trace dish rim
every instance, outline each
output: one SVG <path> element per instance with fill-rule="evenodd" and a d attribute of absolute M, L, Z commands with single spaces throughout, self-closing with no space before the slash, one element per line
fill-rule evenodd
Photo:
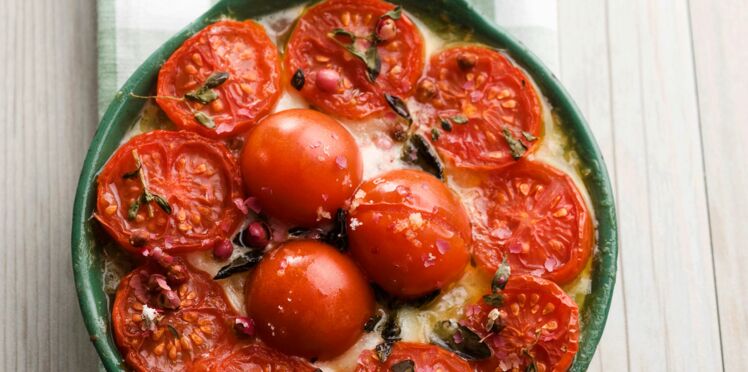
<path fill-rule="evenodd" d="M 118 91 L 102 117 L 83 163 L 74 201 L 71 249 L 75 283 L 80 308 L 90 337 L 105 368 L 109 371 L 124 371 L 124 363 L 113 340 L 107 296 L 103 288 L 101 252 L 96 251 L 94 224 L 90 217 L 94 207 L 97 173 L 118 145 L 124 133 L 131 125 L 145 102 L 129 97 L 130 93 L 145 95 L 154 85 L 158 69 L 173 51 L 188 37 L 223 16 L 236 17 L 242 19 L 258 16 L 313 1 L 295 0 L 220 0 L 204 13 L 156 49 L 133 73 Z M 603 158 L 586 121 L 571 97 L 554 75 L 533 53 L 502 28 L 487 20 L 465 0 L 434 0 L 425 5 L 420 0 L 396 0 L 392 3 L 403 5 L 406 11 L 443 19 L 455 25 L 472 30 L 477 41 L 501 50 L 509 55 L 530 74 L 557 114 L 583 166 L 591 171 L 581 179 L 588 191 L 597 222 L 597 249 L 593 257 L 592 292 L 586 296 L 584 309 L 579 314 L 584 327 L 580 339 L 580 347 L 570 371 L 584 371 L 590 363 L 603 332 L 609 310 L 616 278 L 618 238 L 614 197 Z"/>

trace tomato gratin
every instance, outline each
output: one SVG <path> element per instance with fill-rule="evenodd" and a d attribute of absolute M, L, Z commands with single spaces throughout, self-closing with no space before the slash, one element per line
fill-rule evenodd
<path fill-rule="evenodd" d="M 128 369 L 145 371 L 566 371 L 574 361 L 581 333 L 580 310 L 590 289 L 590 262 L 596 246 L 596 226 L 576 153 L 569 150 L 562 125 L 533 79 L 508 54 L 451 31 L 436 32 L 406 10 L 382 0 L 327 0 L 250 20 L 220 19 L 188 38 L 161 66 L 154 96 L 147 98 L 143 113 L 98 176 L 95 218 L 114 243 L 108 255 L 106 284 L 113 294 L 111 323 L 115 340 Z"/>

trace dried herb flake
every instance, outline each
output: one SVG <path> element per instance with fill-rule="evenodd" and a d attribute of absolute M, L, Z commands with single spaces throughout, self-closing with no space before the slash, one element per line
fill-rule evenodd
<path fill-rule="evenodd" d="M 407 359 L 396 363 L 396 364 L 392 365 L 390 369 L 393 372 L 414 372 L 415 370 L 415 363 L 413 360 Z"/>
<path fill-rule="evenodd" d="M 291 85 L 298 91 L 300 91 L 303 87 L 305 83 L 305 76 L 302 70 L 299 67 L 293 75 L 291 81 Z"/>
<path fill-rule="evenodd" d="M 503 135 L 510 149 L 512 158 L 515 160 L 519 160 L 524 154 L 527 150 L 527 147 L 520 141 L 514 137 L 507 127 L 503 127 Z"/>
<path fill-rule="evenodd" d="M 392 110 L 398 115 L 410 122 L 412 118 L 408 108 L 404 101 L 400 98 L 396 96 L 385 93 L 384 97 L 386 101 Z"/>
<path fill-rule="evenodd" d="M 247 271 L 253 267 L 261 261 L 263 256 L 262 252 L 258 250 L 250 250 L 234 260 L 230 263 L 219 270 L 213 279 L 217 280 L 226 278 L 236 273 Z"/>
<path fill-rule="evenodd" d="M 203 112 L 199 111 L 197 111 L 194 115 L 195 119 L 202 125 L 210 129 L 214 129 L 215 128 L 215 124 L 213 118 Z"/>

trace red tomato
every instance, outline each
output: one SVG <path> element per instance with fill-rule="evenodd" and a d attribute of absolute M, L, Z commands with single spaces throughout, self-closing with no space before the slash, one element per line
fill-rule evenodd
<path fill-rule="evenodd" d="M 308 358 L 328 359 L 338 355 L 354 344 L 362 334 L 364 325 L 374 311 L 374 301 L 370 287 L 356 266 L 346 257 L 330 246 L 314 241 L 292 241 L 283 245 L 263 259 L 249 278 L 246 287 L 247 311 L 255 321 L 258 335 L 271 346 L 283 352 Z"/>
<path fill-rule="evenodd" d="M 466 320 L 464 324 L 486 339 L 486 344 L 493 350 L 493 356 L 487 361 L 479 363 L 479 370 L 516 370 L 525 371 L 534 359 L 537 371 L 560 372 L 567 371 L 573 360 L 578 348 L 579 333 L 578 310 L 576 303 L 556 284 L 547 280 L 530 276 L 512 275 L 504 291 L 504 304 L 499 308 L 500 322 L 505 328 L 490 336 L 485 330 L 489 312 L 494 308 L 483 302 L 468 306 L 465 311 Z"/>
<path fill-rule="evenodd" d="M 592 222 L 585 203 L 571 178 L 558 170 L 542 163 L 523 160 L 509 167 L 488 173 L 480 188 L 480 195 L 474 203 L 486 213 L 472 213 L 473 220 L 474 254 L 478 262 L 492 274 L 497 268 L 506 254 L 513 273 L 535 275 L 563 284 L 571 281 L 582 271 L 590 256 L 594 240 Z"/>
<path fill-rule="evenodd" d="M 274 372 L 312 372 L 317 369 L 301 358 L 288 356 L 269 348 L 256 343 L 233 346 L 229 352 L 218 352 L 219 358 L 209 358 L 205 359 L 198 364 L 192 367 L 191 372 L 240 372 L 251 371 Z"/>
<path fill-rule="evenodd" d="M 182 305 L 176 310 L 169 310 L 160 306 L 154 295 L 146 294 L 149 278 L 155 274 L 164 274 L 154 265 L 149 264 L 136 269 L 121 280 L 113 307 L 112 319 L 115 340 L 128 365 L 135 370 L 152 372 L 163 371 L 188 371 L 193 362 L 233 339 L 230 317 L 234 315 L 222 290 L 207 274 L 195 271 L 190 273 L 187 282 L 172 288 L 179 298 Z M 144 306 L 159 312 L 158 319 L 149 324 Z"/>
<path fill-rule="evenodd" d="M 252 21 L 242 21 L 222 20 L 206 27 L 185 41 L 165 62 L 159 73 L 157 91 L 157 103 L 178 127 L 194 131 L 209 137 L 228 137 L 243 131 L 270 112 L 280 97 L 280 60 L 277 49 L 265 32 L 262 26 Z M 208 77 L 218 72 L 225 72 L 229 74 L 228 80 L 213 89 L 218 95 L 217 99 L 205 104 L 186 99 L 180 100 L 166 97 L 181 97 L 202 87 Z M 198 111 L 212 119 L 216 127 L 210 128 L 196 119 Z"/>
<path fill-rule="evenodd" d="M 454 354 L 437 346 L 424 344 L 402 342 L 398 342 L 394 346 L 391 354 L 385 363 L 381 362 L 374 351 L 370 350 L 366 350 L 360 355 L 358 359 L 356 372 L 386 372 L 393 371 L 393 366 L 408 360 L 414 362 L 414 371 L 419 372 L 430 372 L 434 371 L 451 372 L 473 372 L 472 367 L 465 361 Z"/>
<path fill-rule="evenodd" d="M 337 209 L 342 207 L 361 181 L 363 172 L 362 158 L 354 138 L 340 123 L 326 115 L 312 110 L 294 109 L 272 114 L 248 135 L 241 157 L 241 165 L 246 187 L 250 194 L 256 197 L 264 211 L 289 223 L 310 227 L 331 220 Z"/>
<path fill-rule="evenodd" d="M 441 131 L 438 140 L 432 141 L 442 156 L 458 167 L 477 168 L 496 168 L 513 162 L 512 154 L 504 133 L 505 128 L 512 138 L 523 143 L 530 152 L 535 148 L 541 135 L 540 102 L 537 95 L 525 74 L 499 52 L 477 45 L 465 45 L 446 49 L 432 56 L 425 76 L 418 84 L 416 98 L 425 105 L 416 115 L 418 121 L 428 123 L 428 127 Z M 444 130 L 442 120 L 450 121 L 451 131 Z M 460 123 L 460 118 L 467 119 L 467 123 Z"/>
<path fill-rule="evenodd" d="M 132 253 L 138 253 L 143 246 L 160 246 L 165 252 L 207 249 L 211 247 L 208 243 L 219 237 L 227 238 L 235 231 L 241 221 L 242 214 L 232 200 L 243 199 L 240 174 L 234 159 L 224 145 L 187 131 L 176 132 L 159 130 L 136 136 L 119 148 L 106 164 L 98 178 L 97 209 L 95 216 L 120 245 Z M 153 199 L 149 202 L 140 197 L 145 193 L 144 180 Z M 136 158 L 140 159 L 142 167 L 138 168 Z M 168 202 L 168 208 L 157 200 Z"/>
<path fill-rule="evenodd" d="M 406 298 L 413 298 L 430 293 L 460 278 L 469 258 L 467 249 L 471 241 L 470 223 L 466 212 L 454 193 L 436 178 L 425 172 L 412 170 L 395 170 L 365 182 L 356 193 L 348 216 L 349 236 L 349 245 L 352 255 L 373 281 L 392 294 Z"/>
<path fill-rule="evenodd" d="M 395 8 L 392 4 L 377 0 L 328 0 L 307 10 L 298 21 L 289 41 L 285 58 L 286 74 L 290 76 L 300 69 L 303 73 L 306 81 L 300 93 L 312 104 L 327 112 L 353 119 L 363 118 L 388 109 L 383 94 L 386 93 L 404 98 L 410 95 L 422 71 L 424 62 L 424 50 L 422 37 L 414 24 L 404 13 L 396 20 L 384 15 Z M 375 48 L 381 62 L 380 74 L 372 82 L 367 74 L 366 63 L 338 43 L 351 44 L 360 52 L 364 53 L 373 44 L 369 37 L 375 33 L 381 36 Z M 356 36 L 352 41 L 350 36 L 332 34 L 337 28 Z"/>

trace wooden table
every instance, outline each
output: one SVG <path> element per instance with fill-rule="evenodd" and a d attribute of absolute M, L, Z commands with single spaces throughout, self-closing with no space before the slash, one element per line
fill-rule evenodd
<path fill-rule="evenodd" d="M 595 371 L 707 371 L 748 369 L 748 184 L 748 2 L 744 0 L 559 0 L 560 77 L 586 115 L 605 155 L 617 196 L 621 241 L 619 278 L 607 327 L 591 369 Z M 81 320 L 73 284 L 69 245 L 72 202 L 80 167 L 96 126 L 96 21 L 94 0 L 4 0 L 0 5 L 0 109 L 3 131 L 0 162 L 5 170 L 0 185 L 0 240 L 4 255 L 0 263 L 0 371 L 95 371 L 98 362 Z"/>

